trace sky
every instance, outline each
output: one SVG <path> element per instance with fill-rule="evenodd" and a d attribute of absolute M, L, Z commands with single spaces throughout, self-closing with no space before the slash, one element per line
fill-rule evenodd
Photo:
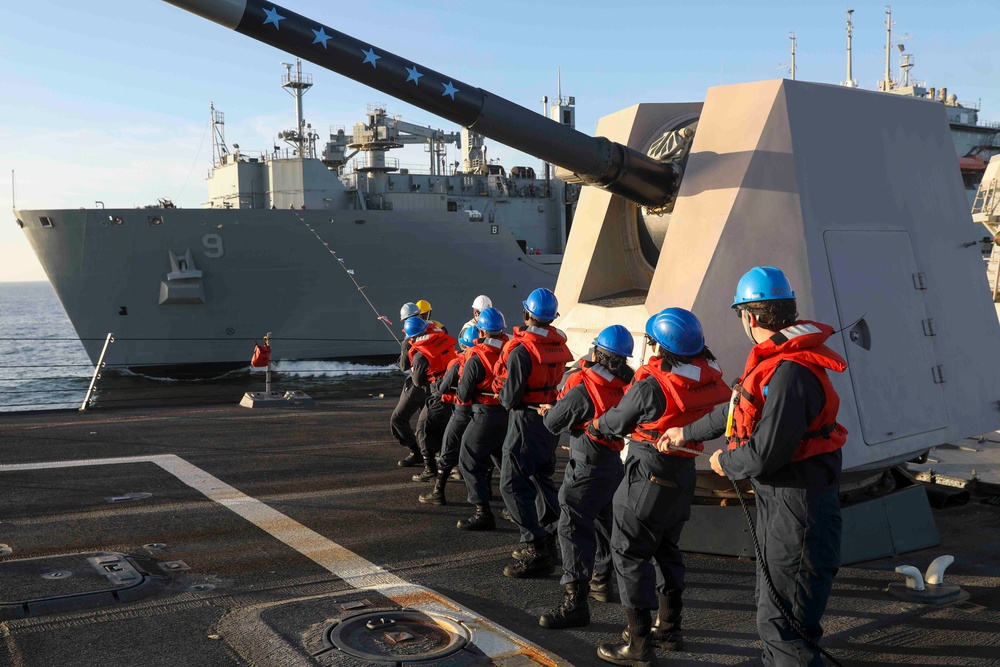
<path fill-rule="evenodd" d="M 243 152 L 271 149 L 278 132 L 295 126 L 293 100 L 279 85 L 289 55 L 159 0 L 31 0 L 6 13 L 0 25 L 0 148 L 0 209 L 67 208 L 144 206 L 166 196 L 183 208 L 201 206 L 207 198 L 206 178 L 212 155 L 208 104 L 225 113 L 227 143 L 239 143 Z M 702 101 L 709 86 L 788 77 L 790 31 L 796 34 L 796 79 L 838 84 L 846 78 L 845 10 L 854 8 L 854 75 L 862 88 L 873 89 L 884 72 L 885 14 L 883 2 L 720 1 L 608 0 L 474 2 L 451 0 L 385 0 L 351 3 L 328 0 L 284 0 L 281 6 L 428 67 L 541 112 L 541 96 L 555 97 L 560 70 L 563 95 L 576 97 L 577 128 L 592 134 L 600 117 L 637 103 Z M 914 78 L 957 94 L 961 103 L 982 104 L 981 121 L 1000 121 L 1000 4 L 992 0 L 941 2 L 922 0 L 892 4 L 893 33 L 915 57 Z M 316 84 L 305 96 L 305 119 L 323 134 L 331 126 L 351 128 L 373 103 L 408 121 L 456 131 L 448 122 L 315 65 L 303 63 Z M 12 214 L 2 214 L 0 225 L 0 282 L 46 279 Z M 539 166 L 539 161 L 487 141 L 490 156 L 507 165 Z M 427 161 L 416 146 L 400 157 L 401 166 L 423 167 Z M 894 48 L 893 71 L 898 77 L 898 58 Z M 448 160 L 460 158 L 453 147 Z"/>

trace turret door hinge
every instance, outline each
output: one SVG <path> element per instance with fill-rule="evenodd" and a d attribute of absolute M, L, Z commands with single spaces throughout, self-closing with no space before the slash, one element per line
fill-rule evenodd
<path fill-rule="evenodd" d="M 944 383 L 945 381 L 943 370 L 943 365 L 937 365 L 933 367 L 934 382 L 938 384 Z"/>
<path fill-rule="evenodd" d="M 923 272 L 916 272 L 912 274 L 914 286 L 916 290 L 927 290 L 925 275 Z"/>
<path fill-rule="evenodd" d="M 922 320 L 924 335 L 929 337 L 932 336 L 936 336 L 936 331 L 933 318 L 927 318 Z"/>

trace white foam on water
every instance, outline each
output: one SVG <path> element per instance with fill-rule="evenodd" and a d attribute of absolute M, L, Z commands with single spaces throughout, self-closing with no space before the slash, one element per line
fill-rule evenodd
<path fill-rule="evenodd" d="M 389 374 L 400 371 L 396 365 L 369 365 L 335 361 L 295 360 L 278 360 L 272 364 L 272 371 L 299 377 L 321 377 L 330 378 L 356 376 L 364 376 Z M 252 368 L 252 373 L 264 373 L 267 369 L 261 368 Z"/>

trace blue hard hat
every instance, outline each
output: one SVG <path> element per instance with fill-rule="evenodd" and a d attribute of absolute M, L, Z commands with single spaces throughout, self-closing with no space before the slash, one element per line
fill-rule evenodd
<path fill-rule="evenodd" d="M 705 347 L 702 327 L 700 322 L 692 312 L 681 308 L 667 308 L 655 317 L 652 337 L 660 347 L 674 354 L 682 356 L 691 356 L 700 352 Z"/>
<path fill-rule="evenodd" d="M 538 288 L 531 292 L 528 297 L 523 303 L 524 309 L 533 316 L 541 320 L 552 321 L 558 317 L 558 301 L 553 292 L 545 288 Z"/>
<path fill-rule="evenodd" d="M 459 341 L 460 345 L 466 348 L 474 346 L 477 335 L 476 326 L 468 326 L 461 334 Z"/>
<path fill-rule="evenodd" d="M 738 308 L 742 303 L 784 299 L 794 299 L 795 295 L 791 288 L 789 281 L 780 269 L 770 266 L 758 266 L 745 273 L 739 281 L 731 308 Z"/>
<path fill-rule="evenodd" d="M 403 322 L 403 331 L 409 339 L 410 338 L 421 335 L 427 330 L 429 323 L 425 320 L 419 317 L 410 317 Z"/>
<path fill-rule="evenodd" d="M 645 334 L 651 338 L 655 338 L 653 325 L 656 319 L 661 313 L 655 313 L 648 318 L 645 325 Z"/>
<path fill-rule="evenodd" d="M 476 323 L 476 327 L 481 330 L 490 332 L 495 331 L 503 331 L 506 326 L 503 314 L 496 308 L 490 307 L 481 311 Z"/>
<path fill-rule="evenodd" d="M 627 328 L 621 325 L 613 325 L 602 330 L 592 344 L 597 347 L 628 358 L 632 355 L 634 347 L 634 341 L 632 335 Z"/>

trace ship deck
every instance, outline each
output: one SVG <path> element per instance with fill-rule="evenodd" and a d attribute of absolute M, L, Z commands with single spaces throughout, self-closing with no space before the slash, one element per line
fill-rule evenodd
<path fill-rule="evenodd" d="M 454 523 L 470 513 L 462 483 L 449 484 L 447 507 L 420 506 L 415 499 L 425 488 L 394 464 L 401 452 L 386 428 L 394 400 L 332 400 L 309 408 L 249 410 L 233 406 L 106 411 L 5 414 L 0 422 L 0 536 L 0 629 L 0 665 L 26 667 L 60 665 L 172 666 L 385 664 L 352 657 L 325 642 L 330 625 L 353 614 L 407 606 L 440 613 L 471 627 L 480 662 L 504 665 L 597 665 L 596 644 L 614 639 L 625 621 L 618 605 L 591 602 L 592 622 L 588 627 L 554 632 L 538 627 L 537 617 L 561 599 L 557 574 L 542 580 L 511 580 L 500 574 L 518 537 L 514 525 L 503 521 L 494 533 L 464 533 Z M 934 510 L 942 545 L 903 556 L 841 568 L 826 617 L 824 646 L 846 665 L 933 664 L 1000 665 L 1000 508 L 974 500 L 967 505 Z M 659 655 L 678 665 L 754 665 L 760 652 L 754 625 L 754 563 L 742 559 L 689 555 L 685 618 L 686 652 Z M 956 557 L 945 581 L 960 585 L 971 595 L 966 602 L 939 607 L 901 601 L 884 592 L 888 582 L 903 581 L 892 569 L 904 562 L 922 569 L 942 553 Z M 122 553 L 144 573 L 142 586 L 131 586 L 128 574 L 116 584 L 72 560 L 94 553 Z M 420 664 L 475 664 L 472 650 L 453 659 Z"/>

